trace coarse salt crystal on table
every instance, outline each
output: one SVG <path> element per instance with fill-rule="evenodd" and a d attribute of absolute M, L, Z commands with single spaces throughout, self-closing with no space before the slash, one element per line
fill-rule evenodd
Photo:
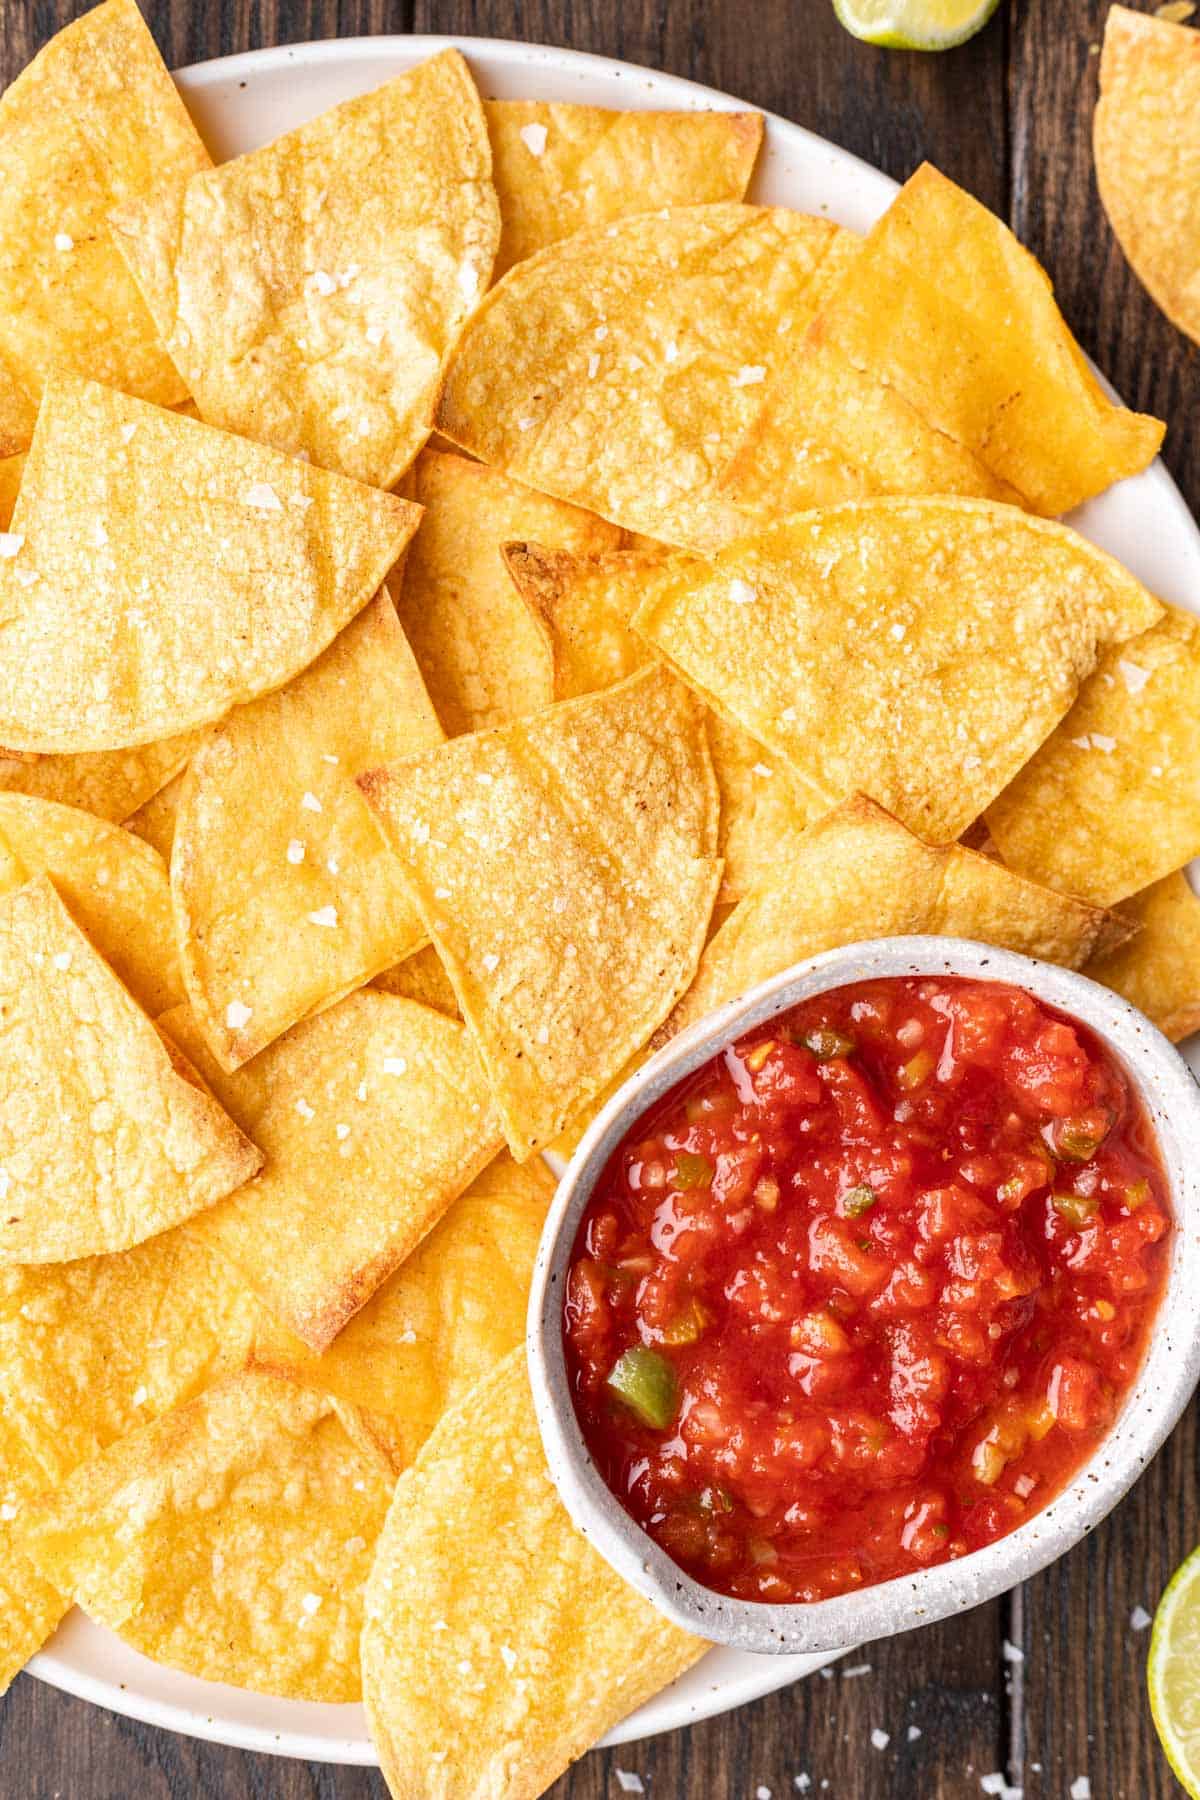
<path fill-rule="evenodd" d="M 871 1729 L 870 1739 L 874 1748 L 881 1751 L 887 1747 L 890 1741 L 890 1734 L 878 1727 Z"/>
<path fill-rule="evenodd" d="M 646 1790 L 642 1778 L 638 1774 L 620 1769 L 615 1770 L 618 1785 L 623 1793 L 644 1794 Z"/>
<path fill-rule="evenodd" d="M 1132 1611 L 1130 1615 L 1130 1626 L 1136 1632 L 1142 1632 L 1152 1624 L 1152 1616 L 1144 1607 L 1139 1604 Z"/>
<path fill-rule="evenodd" d="M 1070 1800 L 1091 1800 L 1091 1786 L 1089 1777 L 1085 1775 L 1080 1775 L 1072 1782 L 1069 1790 Z"/>

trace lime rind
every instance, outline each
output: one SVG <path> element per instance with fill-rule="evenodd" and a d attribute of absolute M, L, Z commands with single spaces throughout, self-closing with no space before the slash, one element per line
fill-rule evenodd
<path fill-rule="evenodd" d="M 1167 1761 L 1191 1800 L 1200 1800 L 1200 1548 L 1188 1557 L 1169 1582 L 1156 1610 L 1147 1663 L 1147 1683 L 1152 1717 Z"/>
<path fill-rule="evenodd" d="M 996 10 L 999 0 L 983 0 L 960 17 L 946 18 L 960 9 L 944 0 L 852 0 L 833 0 L 835 13 L 843 27 L 861 41 L 880 47 L 925 52 L 935 52 L 956 47 L 966 42 L 983 28 Z"/>

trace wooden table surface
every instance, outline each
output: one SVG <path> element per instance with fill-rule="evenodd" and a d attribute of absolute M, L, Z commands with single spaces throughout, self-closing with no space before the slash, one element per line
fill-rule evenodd
<path fill-rule="evenodd" d="M 1002 0 L 998 15 L 973 43 L 943 56 L 923 57 L 861 47 L 836 25 L 828 0 L 322 0 L 157 0 L 148 11 L 161 48 L 172 66 L 261 45 L 344 35 L 415 31 L 516 37 L 600 52 L 686 75 L 800 122 L 901 179 L 927 157 L 1006 218 L 1052 274 L 1066 319 L 1129 403 L 1169 420 L 1165 458 L 1194 510 L 1200 510 L 1200 353 L 1168 324 L 1128 272 L 1098 204 L 1088 141 L 1105 0 Z M 1030 1800 L 1066 1800 L 1086 1774 L 1094 1800 L 1157 1800 L 1179 1792 L 1154 1737 L 1142 1685 L 1147 1636 L 1130 1628 L 1133 1608 L 1153 1607 L 1169 1573 L 1200 1537 L 1195 1406 L 1136 1490 L 1099 1531 L 1039 1579 L 967 1616 L 865 1649 L 832 1672 L 692 1730 L 584 1759 L 553 1791 L 557 1800 L 598 1800 L 624 1792 L 617 1771 L 638 1773 L 651 1800 L 792 1800 L 799 1791 L 834 1800 L 962 1800 L 982 1793 L 981 1777 L 999 1771 Z M 0 1705 L 0 1800 L 379 1800 L 386 1790 L 378 1774 L 256 1757 L 175 1737 L 90 1707 L 23 1676 Z M 51 33 L 84 8 L 74 0 L 0 0 L 0 79 L 10 80 Z"/>

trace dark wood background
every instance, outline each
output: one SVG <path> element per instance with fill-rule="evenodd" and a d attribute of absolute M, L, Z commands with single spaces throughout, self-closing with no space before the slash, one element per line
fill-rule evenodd
<path fill-rule="evenodd" d="M 696 78 L 800 122 L 902 179 L 926 156 L 1005 217 L 1051 272 L 1068 322 L 1129 403 L 1169 420 L 1165 457 L 1194 510 L 1200 509 L 1200 354 L 1157 311 L 1127 269 L 1098 206 L 1088 140 L 1105 0 L 1004 0 L 988 28 L 964 49 L 927 58 L 859 46 L 837 26 L 828 0 L 296 0 L 154 0 L 147 10 L 171 66 L 261 45 L 343 35 L 415 31 L 516 37 L 609 54 Z M 596 1800 L 622 1794 L 617 1769 L 639 1773 L 652 1800 L 794 1800 L 801 1772 L 819 1800 L 967 1800 L 987 1773 L 1001 1772 L 1031 1800 L 1064 1800 L 1085 1774 L 1094 1800 L 1157 1800 L 1180 1793 L 1156 1744 L 1142 1685 L 1148 1634 L 1130 1629 L 1131 1610 L 1154 1605 L 1168 1575 L 1200 1537 L 1195 1406 L 1136 1490 L 1093 1537 L 1035 1582 L 967 1616 L 877 1645 L 847 1660 L 868 1674 L 833 1673 L 686 1732 L 586 1758 L 554 1790 L 555 1800 Z M 23 1800 L 381 1800 L 384 1783 L 372 1772 L 300 1765 L 190 1742 L 97 1710 L 22 1676 L 0 1706 L 0 1798 Z M 74 0 L 0 0 L 0 79 L 9 81 L 51 33 L 84 8 Z M 885 1749 L 872 1745 L 873 1728 L 890 1734 Z"/>

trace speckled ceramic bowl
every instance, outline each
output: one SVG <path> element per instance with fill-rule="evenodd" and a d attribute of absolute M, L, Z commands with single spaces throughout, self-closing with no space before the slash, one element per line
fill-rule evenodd
<path fill-rule="evenodd" d="M 774 1654 L 831 1651 L 928 1623 L 986 1601 L 1042 1569 L 1092 1530 L 1132 1485 L 1177 1421 L 1200 1374 L 1200 1088 L 1173 1047 L 1137 1009 L 1083 976 L 1006 951 L 954 938 L 908 936 L 860 943 L 815 957 L 760 986 L 686 1030 L 634 1074 L 594 1120 L 566 1171 L 548 1218 L 534 1275 L 528 1322 L 528 1357 L 538 1418 L 554 1482 L 576 1524 L 621 1575 L 677 1624 L 704 1637 L 745 1650 Z M 1146 1107 L 1158 1137 L 1176 1220 L 1168 1283 L 1142 1369 L 1110 1432 L 1068 1486 L 1023 1526 L 970 1556 L 812 1604 L 765 1604 L 722 1596 L 692 1579 L 649 1538 L 611 1494 L 588 1454 L 569 1395 L 562 1338 L 562 1295 L 578 1221 L 613 1150 L 645 1109 L 732 1039 L 816 994 L 864 979 L 929 974 L 975 977 L 1018 985 L 1088 1025 L 1121 1061 Z"/>

